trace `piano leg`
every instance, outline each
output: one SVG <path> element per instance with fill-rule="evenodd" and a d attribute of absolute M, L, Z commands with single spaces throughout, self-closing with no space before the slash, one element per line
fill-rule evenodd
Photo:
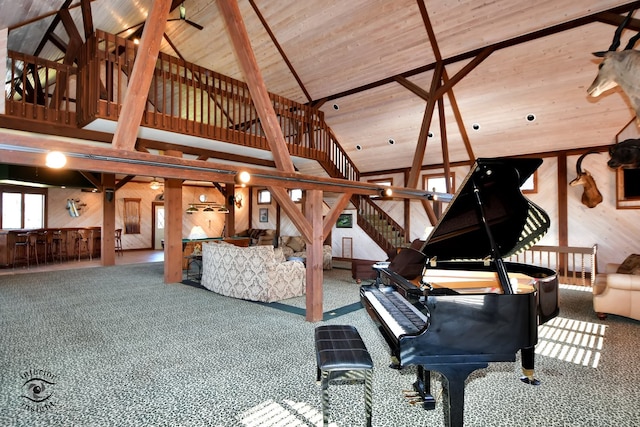
<path fill-rule="evenodd" d="M 414 389 L 419 395 L 422 399 L 422 404 L 424 409 L 429 410 L 435 409 L 436 402 L 435 399 L 431 393 L 431 386 L 430 382 L 431 372 L 420 365 L 417 365 L 417 379 L 413 386 Z"/>
<path fill-rule="evenodd" d="M 522 371 L 524 375 L 520 380 L 526 384 L 537 385 L 541 384 L 539 380 L 535 379 L 534 375 L 535 357 L 535 347 L 530 347 L 521 349 L 521 357 Z"/>
<path fill-rule="evenodd" d="M 478 369 L 486 368 L 489 363 L 465 364 L 432 366 L 430 367 L 442 374 L 443 388 L 443 403 L 444 423 L 445 427 L 463 427 L 464 423 L 464 397 L 465 381 L 469 374 Z"/>

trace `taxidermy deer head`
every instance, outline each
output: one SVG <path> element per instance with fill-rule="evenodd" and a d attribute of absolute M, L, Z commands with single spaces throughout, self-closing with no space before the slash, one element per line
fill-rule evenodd
<path fill-rule="evenodd" d="M 590 151 L 589 152 L 582 154 L 577 161 L 576 166 L 577 177 L 570 182 L 570 186 L 582 185 L 584 188 L 581 200 L 583 204 L 590 208 L 594 207 L 603 201 L 603 198 L 596 185 L 595 181 L 591 175 L 587 170 L 582 170 L 581 164 L 585 156 L 598 152 Z"/>
<path fill-rule="evenodd" d="M 590 96 L 597 97 L 604 92 L 618 85 L 619 85 L 627 96 L 635 111 L 637 119 L 640 120 L 640 52 L 632 49 L 636 42 L 640 37 L 640 32 L 631 38 L 623 50 L 617 52 L 616 50 L 620 44 L 620 37 L 623 30 L 628 23 L 634 10 L 632 10 L 616 30 L 614 34 L 613 42 L 607 51 L 593 52 L 595 56 L 604 58 L 599 67 L 599 71 L 595 79 L 587 91 Z"/>

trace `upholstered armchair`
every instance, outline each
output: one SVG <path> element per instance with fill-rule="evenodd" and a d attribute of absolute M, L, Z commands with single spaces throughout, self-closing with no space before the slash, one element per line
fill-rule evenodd
<path fill-rule="evenodd" d="M 304 295 L 306 288 L 306 266 L 300 261 L 286 261 L 281 249 L 268 245 L 240 247 L 222 242 L 223 243 L 204 243 L 202 249 L 202 273 L 201 284 L 207 289 L 226 296 L 254 301 L 271 302 Z"/>
<path fill-rule="evenodd" d="M 596 275 L 596 280 L 593 289 L 593 308 L 597 315 L 601 319 L 605 319 L 608 314 L 613 314 L 640 320 L 640 265 L 635 267 L 625 268 L 625 263 L 629 264 L 626 259 L 624 264 L 616 264 L 610 263 L 606 265 L 605 272 Z M 639 263 L 640 261 L 640 256 L 637 256 Z"/>
<path fill-rule="evenodd" d="M 285 257 L 288 258 L 293 257 L 306 258 L 306 244 L 304 240 L 301 236 L 281 236 L 279 239 L 279 243 L 278 247 L 282 249 Z M 329 245 L 323 245 L 323 269 L 328 270 L 332 269 L 332 247 Z"/>

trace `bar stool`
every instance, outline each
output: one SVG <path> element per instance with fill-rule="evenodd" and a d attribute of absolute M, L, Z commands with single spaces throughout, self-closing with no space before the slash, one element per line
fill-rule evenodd
<path fill-rule="evenodd" d="M 46 265 L 50 256 L 50 250 L 52 242 L 51 233 L 46 230 L 45 231 L 37 233 L 36 250 L 37 251 L 39 246 L 43 249 L 39 252 L 42 256 L 44 260 L 44 264 Z"/>
<path fill-rule="evenodd" d="M 38 252 L 37 248 L 39 244 L 39 233 L 35 232 L 27 232 L 27 267 L 31 266 L 30 265 L 30 260 L 32 253 L 36 261 L 36 265 L 39 266 Z"/>
<path fill-rule="evenodd" d="M 63 238 L 61 230 L 57 230 L 50 233 L 51 239 L 51 244 L 50 248 L 53 262 L 57 258 L 61 264 L 63 259 L 63 253 L 66 260 L 68 257 L 66 244 L 66 240 Z"/>
<path fill-rule="evenodd" d="M 76 231 L 75 244 L 75 250 L 77 257 L 78 261 L 80 261 L 83 252 L 87 252 L 86 253 L 91 261 L 92 259 L 91 246 L 90 242 L 93 237 L 93 231 L 81 229 Z"/>
<path fill-rule="evenodd" d="M 115 250 L 117 254 L 122 255 L 123 255 L 122 240 L 121 242 L 122 229 L 116 229 L 115 232 Z"/>
<path fill-rule="evenodd" d="M 15 240 L 14 244 L 13 253 L 12 268 L 15 268 L 16 259 L 25 263 L 26 263 L 28 267 L 28 238 L 26 233 L 20 233 L 15 235 Z M 17 253 L 20 252 L 20 256 L 18 258 Z"/>

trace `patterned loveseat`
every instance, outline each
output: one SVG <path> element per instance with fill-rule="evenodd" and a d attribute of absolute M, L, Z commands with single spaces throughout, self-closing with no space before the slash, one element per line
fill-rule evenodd
<path fill-rule="evenodd" d="M 281 250 L 269 245 L 245 247 L 238 247 L 234 245 L 223 243 L 208 243 L 203 245 L 202 254 L 202 273 L 201 284 L 207 289 L 226 296 L 254 301 L 271 302 L 304 295 L 306 286 L 306 266 L 300 261 L 286 261 Z"/>

